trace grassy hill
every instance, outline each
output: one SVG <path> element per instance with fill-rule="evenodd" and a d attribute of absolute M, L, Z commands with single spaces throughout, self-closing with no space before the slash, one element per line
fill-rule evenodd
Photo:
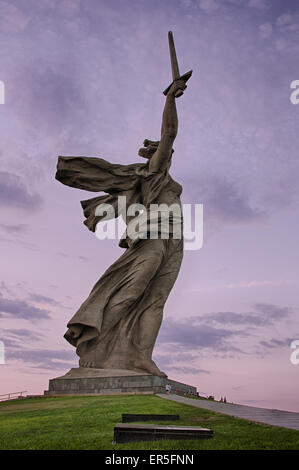
<path fill-rule="evenodd" d="M 70 397 L 39 399 L 26 399 L 0 403 L 0 449 L 91 449 L 114 450 L 140 449 L 161 450 L 228 449 L 299 449 L 299 431 L 291 430 L 254 423 L 241 419 L 235 418 L 173 402 L 151 395 L 128 395 L 121 396 Z M 137 413 L 180 414 L 180 421 L 162 424 L 197 425 L 213 429 L 215 438 L 206 440 L 193 440 L 145 442 L 129 444 L 113 444 L 113 429 L 115 424 L 121 422 L 121 413 Z"/>

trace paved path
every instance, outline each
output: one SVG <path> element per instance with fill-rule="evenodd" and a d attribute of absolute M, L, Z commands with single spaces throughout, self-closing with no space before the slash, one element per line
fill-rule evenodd
<path fill-rule="evenodd" d="M 221 413 L 236 417 L 243 418 L 248 420 L 286 428 L 299 430 L 299 413 L 272 409 L 268 409 L 248 406 L 233 404 L 216 402 L 205 400 L 192 399 L 177 395 L 172 394 L 168 395 L 164 394 L 157 394 L 157 396 L 180 403 Z"/>

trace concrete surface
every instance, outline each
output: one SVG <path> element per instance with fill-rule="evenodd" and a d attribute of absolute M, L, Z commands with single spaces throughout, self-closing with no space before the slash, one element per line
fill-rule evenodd
<path fill-rule="evenodd" d="M 292 429 L 299 430 L 299 413 L 279 410 L 254 407 L 249 406 L 204 400 L 192 399 L 185 397 L 176 395 L 156 394 L 160 397 L 180 403 L 190 405 L 199 408 L 221 413 L 255 422 Z"/>

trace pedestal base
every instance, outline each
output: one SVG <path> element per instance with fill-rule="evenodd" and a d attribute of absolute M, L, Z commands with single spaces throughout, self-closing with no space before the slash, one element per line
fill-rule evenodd
<path fill-rule="evenodd" d="M 51 379 L 49 382 L 49 390 L 45 391 L 45 395 L 50 396 L 73 395 L 95 395 L 118 394 L 134 394 L 165 393 L 166 384 L 171 385 L 171 393 L 183 393 L 189 395 L 196 395 L 196 387 L 165 378 L 141 372 L 137 372 L 130 370 L 118 370 L 86 368 L 72 368 L 68 373 L 63 376 Z"/>

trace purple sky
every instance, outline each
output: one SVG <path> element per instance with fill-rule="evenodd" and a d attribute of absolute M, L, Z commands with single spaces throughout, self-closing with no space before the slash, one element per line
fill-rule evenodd
<path fill-rule="evenodd" d="M 122 252 L 116 240 L 99 241 L 84 225 L 79 201 L 94 194 L 63 186 L 54 179 L 58 155 L 99 156 L 112 162 L 125 164 L 140 161 L 137 152 L 145 138 L 159 139 L 164 96 L 162 92 L 170 82 L 167 31 L 173 31 L 182 74 L 192 68 L 194 72 L 184 96 L 178 100 L 179 132 L 175 145 L 172 176 L 183 185 L 183 203 L 204 203 L 204 245 L 200 251 L 186 252 L 179 277 L 166 305 L 164 319 L 154 356 L 158 364 L 171 378 L 195 385 L 200 392 L 239 403 L 299 411 L 298 390 L 299 365 L 290 364 L 290 342 L 299 338 L 298 309 L 298 247 L 299 107 L 290 103 L 290 82 L 299 78 L 299 4 L 290 0 L 0 0 L 0 78 L 6 86 L 6 103 L 0 106 L 0 189 L 1 219 L 0 338 L 6 346 L 6 365 L 0 365 L 0 394 L 22 390 L 40 394 L 47 388 L 49 379 L 63 374 L 78 363 L 73 349 L 63 338 L 67 323 L 104 271 Z"/>

